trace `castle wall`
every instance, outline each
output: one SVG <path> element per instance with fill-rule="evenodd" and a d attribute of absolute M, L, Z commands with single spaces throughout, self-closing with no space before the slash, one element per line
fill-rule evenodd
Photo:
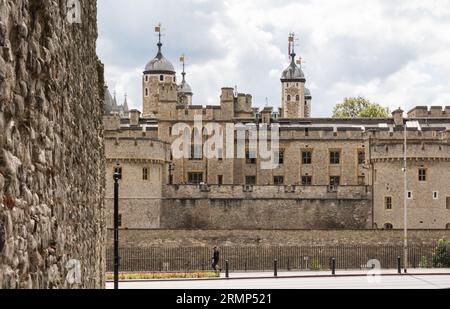
<path fill-rule="evenodd" d="M 70 24 L 67 20 L 66 1 L 56 1 L 0 0 L 0 230 L 0 261 L 0 289 L 23 288 L 104 288 L 105 257 L 104 246 L 106 228 L 104 218 L 104 154 L 102 121 L 104 89 L 103 68 L 96 55 L 96 0 L 80 1 L 81 23 Z M 72 259 L 79 260 L 81 268 L 81 283 L 72 285 L 65 281 L 69 270 L 65 266 Z"/>

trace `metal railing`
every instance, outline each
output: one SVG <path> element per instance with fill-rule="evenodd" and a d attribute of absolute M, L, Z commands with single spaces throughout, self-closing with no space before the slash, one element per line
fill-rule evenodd
<path fill-rule="evenodd" d="M 368 262 L 373 259 L 380 261 L 382 269 L 398 269 L 398 257 L 402 257 L 402 246 L 386 245 L 337 245 L 335 246 L 309 246 L 287 247 L 224 247 L 220 249 L 220 260 L 219 267 L 225 269 L 225 260 L 229 261 L 230 271 L 273 271 L 274 260 L 277 260 L 278 269 L 282 271 L 330 270 L 333 257 L 335 259 L 336 269 L 346 270 L 369 269 Z M 120 270 L 124 272 L 191 272 L 211 270 L 212 249 L 203 247 L 177 247 L 173 248 L 120 248 Z M 436 246 L 428 245 L 412 245 L 409 249 L 409 266 L 413 268 L 429 268 L 433 266 L 433 255 Z M 113 271 L 113 249 L 107 249 L 107 272 Z"/>

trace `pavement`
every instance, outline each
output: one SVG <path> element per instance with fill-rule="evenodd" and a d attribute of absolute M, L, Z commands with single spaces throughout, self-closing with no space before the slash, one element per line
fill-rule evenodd
<path fill-rule="evenodd" d="M 230 279 L 223 278 L 219 279 L 172 280 L 130 281 L 120 282 L 119 288 L 124 289 L 235 289 L 450 289 L 450 269 L 415 269 L 409 271 L 408 275 L 398 275 L 396 270 L 384 270 L 377 276 L 368 276 L 368 271 L 337 271 L 337 276 L 331 276 L 331 272 L 279 272 L 278 278 L 274 278 L 272 273 L 251 272 L 247 273 L 230 273 Z M 112 282 L 108 282 L 106 287 L 110 290 L 113 286 Z"/>

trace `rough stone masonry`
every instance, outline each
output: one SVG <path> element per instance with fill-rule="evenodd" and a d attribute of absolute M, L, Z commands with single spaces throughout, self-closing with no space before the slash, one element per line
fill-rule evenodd
<path fill-rule="evenodd" d="M 102 288 L 104 284 L 105 257 L 104 248 L 105 227 L 103 202 L 104 186 L 104 156 L 102 118 L 103 67 L 96 54 L 96 0 L 70 1 L 79 5 L 82 23 L 70 22 L 66 0 L 0 0 L 0 289 L 11 288 Z M 71 266 L 81 265 L 81 276 L 70 285 L 66 279 Z"/>

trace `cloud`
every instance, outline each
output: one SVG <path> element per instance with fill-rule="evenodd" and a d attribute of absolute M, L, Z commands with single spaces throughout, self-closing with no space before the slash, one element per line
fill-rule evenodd
<path fill-rule="evenodd" d="M 111 88 L 116 89 L 119 95 L 128 92 L 130 105 L 140 109 L 142 104 L 141 75 L 146 63 L 153 58 L 156 52 L 156 38 L 153 32 L 154 25 L 161 21 L 165 30 L 163 52 L 173 63 L 180 74 L 179 55 L 185 53 L 188 59 L 187 78 L 194 91 L 194 104 L 218 104 L 220 88 L 224 86 L 237 86 L 239 91 L 252 94 L 256 106 L 264 106 L 267 97 L 271 105 L 278 107 L 280 103 L 280 74 L 289 62 L 287 54 L 287 33 L 294 31 L 298 39 L 297 53 L 306 60 L 305 71 L 308 86 L 313 92 L 313 117 L 329 116 L 334 105 L 347 96 L 361 95 L 390 107 L 411 108 L 415 105 L 450 105 L 450 35 L 450 0 L 421 1 L 417 0 L 398 1 L 376 0 L 361 1 L 353 0 L 334 1 L 330 0 L 301 1 L 289 0 L 231 0 L 219 1 L 197 0 L 170 0 L 162 1 L 134 0 L 125 2 L 116 0 L 98 0 L 99 31 L 98 52 L 106 68 L 106 78 Z"/>

